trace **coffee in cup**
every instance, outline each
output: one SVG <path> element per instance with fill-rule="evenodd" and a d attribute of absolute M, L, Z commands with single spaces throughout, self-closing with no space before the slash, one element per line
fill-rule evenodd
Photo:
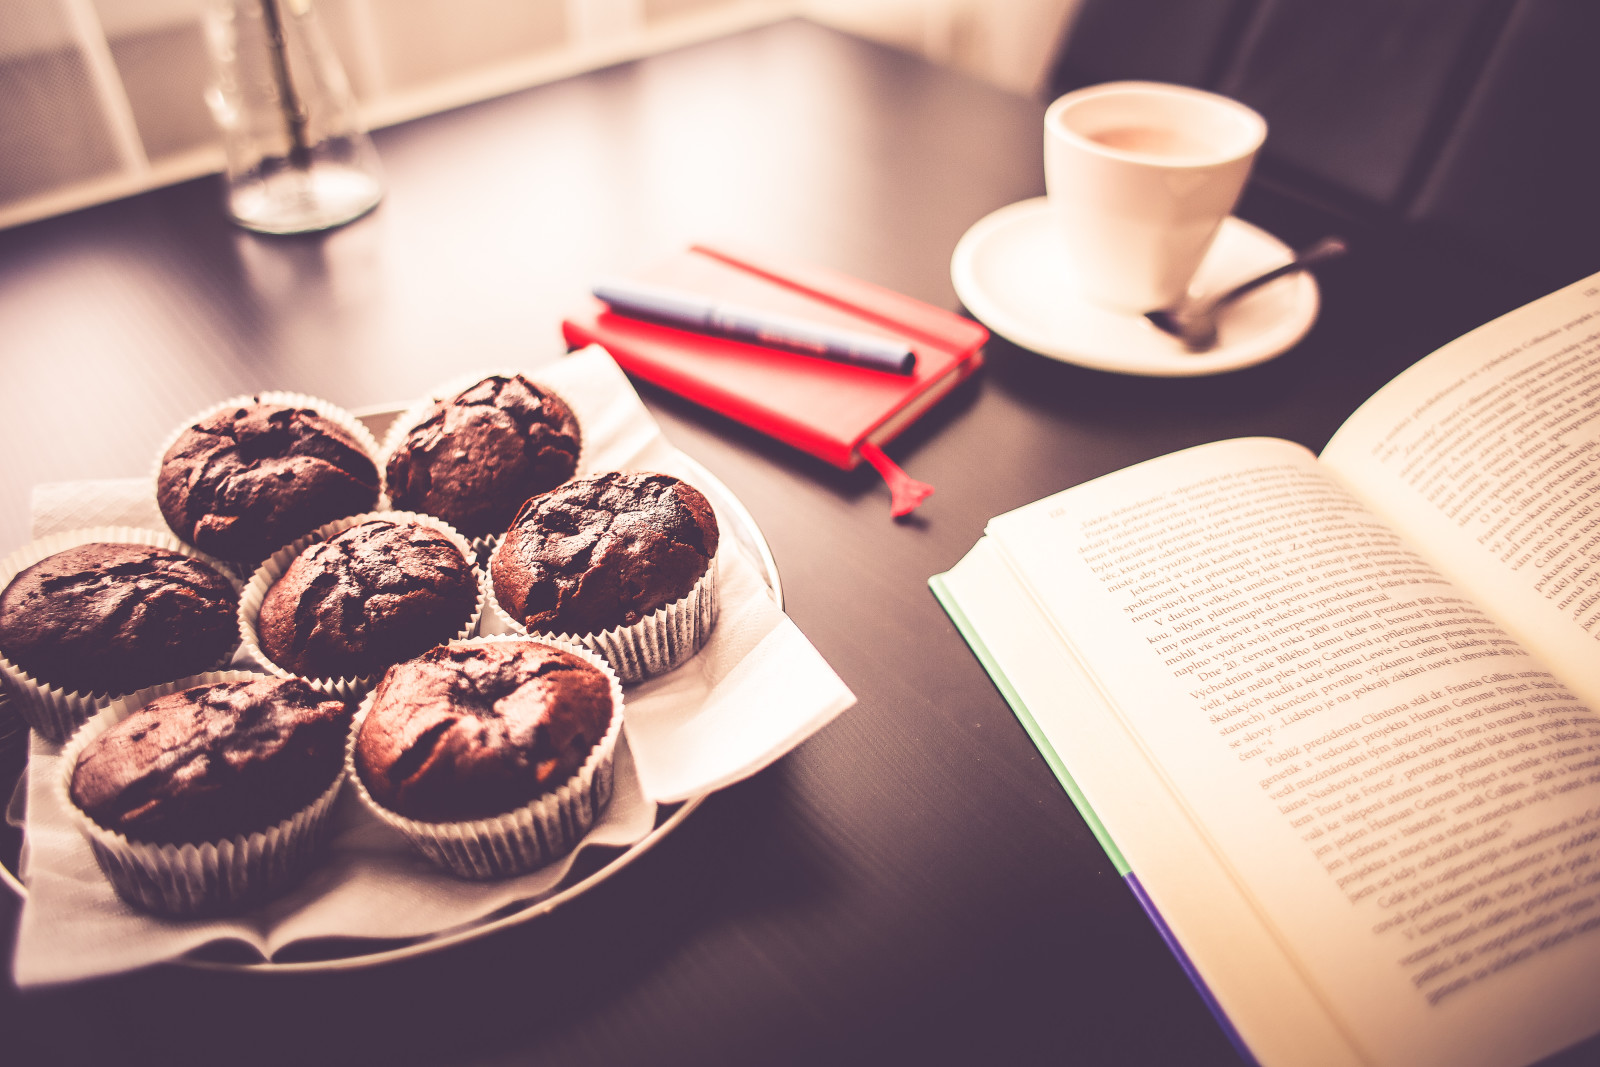
<path fill-rule="evenodd" d="M 1151 82 L 1115 82 L 1081 89 L 1057 99 L 1047 110 L 1045 121 L 1046 186 L 1072 283 L 1088 299 L 1123 312 L 1138 313 L 1173 305 L 1182 298 L 1221 225 L 1236 204 L 1266 132 L 1266 123 L 1255 111 L 1227 97 L 1187 87 Z"/>

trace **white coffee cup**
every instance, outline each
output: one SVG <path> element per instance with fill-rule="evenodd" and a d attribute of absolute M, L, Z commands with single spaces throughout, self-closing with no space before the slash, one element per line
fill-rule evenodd
<path fill-rule="evenodd" d="M 1072 282 L 1079 292 L 1096 303 L 1133 314 L 1173 305 L 1184 295 L 1223 221 L 1228 217 L 1245 185 L 1256 153 L 1266 136 L 1266 123 L 1256 111 L 1227 97 L 1187 87 L 1153 82 L 1112 82 L 1078 90 L 1053 101 L 1045 116 L 1045 160 L 1047 188 Z"/>

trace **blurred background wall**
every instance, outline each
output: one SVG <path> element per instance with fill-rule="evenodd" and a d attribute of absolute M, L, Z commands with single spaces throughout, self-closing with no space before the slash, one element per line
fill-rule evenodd
<path fill-rule="evenodd" d="M 761 23 L 801 15 L 920 54 L 1023 93 L 1037 93 L 1077 0 L 316 0 L 321 22 L 338 50 L 369 125 L 381 126 Z M 201 19 L 205 4 L 231 0 L 0 0 L 0 228 L 221 169 L 221 141 L 203 100 L 210 72 Z"/>
<path fill-rule="evenodd" d="M 925 56 L 936 62 L 952 66 L 1024 95 L 1043 93 L 1050 63 L 1059 49 L 1079 0 L 811 0 L 801 6 L 809 18 Z"/>

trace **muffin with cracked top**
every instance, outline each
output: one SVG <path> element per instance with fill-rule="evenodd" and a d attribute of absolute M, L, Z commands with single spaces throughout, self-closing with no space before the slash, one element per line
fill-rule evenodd
<path fill-rule="evenodd" d="M 84 746 L 73 768 L 70 790 L 72 803 L 101 826 L 136 841 L 158 844 L 211 841 L 264 830 L 314 801 L 339 775 L 352 712 L 344 700 L 315 691 L 301 678 L 260 677 L 198 686 L 156 698 Z"/>
<path fill-rule="evenodd" d="M 490 561 L 490 573 L 497 609 L 516 625 L 530 632 L 570 635 L 603 654 L 626 682 L 671 670 L 701 647 L 708 637 L 717 612 L 715 559 L 720 540 L 717 520 L 706 497 L 690 484 L 667 474 L 610 472 L 574 480 L 526 502 Z"/>
<path fill-rule="evenodd" d="M 394 507 L 441 516 L 470 539 L 502 534 L 523 502 L 570 479 L 576 470 L 581 440 L 580 427 L 564 399 L 519 375 L 491 375 L 449 398 L 436 402 L 390 451 L 386 465 L 386 484 Z"/>
<path fill-rule="evenodd" d="M 308 867 L 317 838 L 337 793 L 352 714 L 346 701 L 314 690 L 302 679 L 229 672 L 203 676 L 203 683 L 147 700 L 130 699 L 86 727 L 64 752 L 66 794 L 75 818 L 118 895 L 145 910 L 182 915 L 229 910 L 283 890 Z"/>
<path fill-rule="evenodd" d="M 93 711 L 90 702 L 69 699 L 71 694 L 122 694 L 217 667 L 228 659 L 238 642 L 236 618 L 237 594 L 232 583 L 204 560 L 170 549 L 147 544 L 95 541 L 57 551 L 20 570 L 0 593 L 0 652 L 10 664 L 5 672 L 20 696 L 19 711 L 50 740 L 61 741 Z M 62 691 L 58 699 L 40 690 L 43 686 Z"/>
<path fill-rule="evenodd" d="M 309 407 L 254 398 L 207 414 L 180 432 L 163 456 L 157 478 L 157 500 L 164 519 L 180 539 L 217 558 L 253 566 L 278 549 L 330 520 L 371 510 L 379 499 L 380 479 L 370 445 L 340 421 Z"/>
<path fill-rule="evenodd" d="M 531 869 L 572 849 L 611 798 L 612 760 L 621 720 L 621 687 L 602 660 L 586 650 L 524 638 L 452 642 L 390 668 L 371 696 L 346 761 L 365 803 L 432 859 L 462 877 L 489 878 Z"/>
<path fill-rule="evenodd" d="M 300 551 L 264 595 L 255 624 L 260 649 L 275 665 L 303 677 L 320 679 L 367 678 L 380 675 L 387 667 L 460 635 L 471 624 L 478 601 L 478 576 L 461 544 L 439 528 L 408 516 L 385 517 L 378 513 Z"/>

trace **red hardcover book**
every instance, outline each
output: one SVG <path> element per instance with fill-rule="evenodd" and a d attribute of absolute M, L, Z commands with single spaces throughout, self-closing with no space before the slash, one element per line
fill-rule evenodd
<path fill-rule="evenodd" d="M 563 334 L 571 348 L 598 342 L 629 372 L 844 469 L 853 469 L 864 458 L 890 483 L 896 516 L 907 513 L 932 490 L 906 476 L 881 452 L 881 447 L 980 366 L 988 332 L 982 326 L 956 314 L 833 271 L 697 245 L 637 276 L 638 280 L 727 302 L 905 342 L 917 355 L 913 374 L 900 375 L 621 316 L 597 299 L 563 322 Z"/>

